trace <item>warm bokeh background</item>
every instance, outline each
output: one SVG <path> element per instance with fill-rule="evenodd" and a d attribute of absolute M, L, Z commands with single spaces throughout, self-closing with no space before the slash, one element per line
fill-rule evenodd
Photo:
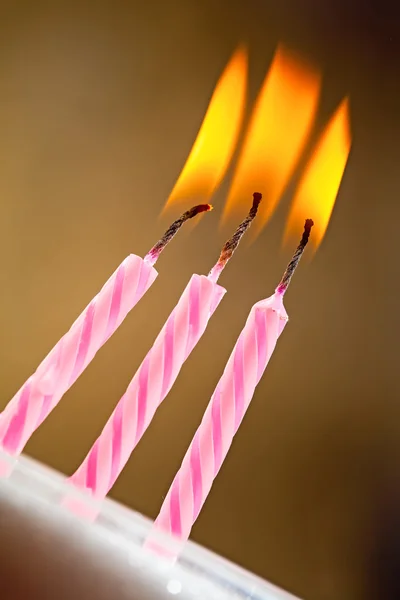
<path fill-rule="evenodd" d="M 10 398 L 121 261 L 130 251 L 143 255 L 166 227 L 157 217 L 187 157 L 217 79 L 239 41 L 245 40 L 250 46 L 252 96 L 257 92 L 278 42 L 283 42 L 318 63 L 325 77 L 318 124 L 323 124 L 344 94 L 350 93 L 354 144 L 327 236 L 313 261 L 304 260 L 286 298 L 290 322 L 192 535 L 194 539 L 308 600 L 354 600 L 365 597 L 372 557 L 388 553 L 379 525 L 383 514 L 392 532 L 388 500 L 397 484 L 400 465 L 400 419 L 397 339 L 400 321 L 398 314 L 399 128 L 399 20 L 385 1 L 311 0 L 165 0 L 94 2 L 16 3 L 2 6 L 0 22 L 0 136 L 1 288 L 0 305 L 1 407 Z M 154 518 L 252 303 L 271 292 L 289 258 L 280 249 L 289 193 L 260 238 L 251 246 L 244 244 L 220 281 L 230 291 L 114 489 L 111 496 Z M 217 209 L 189 234 L 181 233 L 159 262 L 157 282 L 27 446 L 27 454 L 70 474 L 88 450 L 193 272 L 208 273 L 224 240 L 217 226 L 227 188 L 226 182 L 213 201 Z M 370 597 L 386 599 L 382 592 Z"/>

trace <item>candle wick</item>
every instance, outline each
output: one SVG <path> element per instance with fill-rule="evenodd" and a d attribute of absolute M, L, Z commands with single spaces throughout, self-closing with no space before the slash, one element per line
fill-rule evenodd
<path fill-rule="evenodd" d="M 314 224 L 313 219 L 306 219 L 305 223 L 304 230 L 301 240 L 293 256 L 286 269 L 281 281 L 275 291 L 283 295 L 286 291 L 290 283 L 292 277 L 298 265 L 303 254 L 305 248 L 309 240 L 311 229 Z"/>
<path fill-rule="evenodd" d="M 182 214 L 178 219 L 173 222 L 162 237 L 151 249 L 144 258 L 144 261 L 152 266 L 155 264 L 163 250 L 174 237 L 185 222 L 201 213 L 210 211 L 214 208 L 209 204 L 201 204 L 193 207 Z"/>
<path fill-rule="evenodd" d="M 221 253 L 217 262 L 210 272 L 208 278 L 215 283 L 217 282 L 220 275 L 237 248 L 242 238 L 254 219 L 256 217 L 259 205 L 262 199 L 262 194 L 257 192 L 253 194 L 253 201 L 252 206 L 247 216 L 238 227 L 231 238 L 226 242 L 222 249 Z"/>

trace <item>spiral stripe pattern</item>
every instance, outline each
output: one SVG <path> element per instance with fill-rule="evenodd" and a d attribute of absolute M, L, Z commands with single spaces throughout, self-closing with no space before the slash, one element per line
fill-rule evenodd
<path fill-rule="evenodd" d="M 67 390 L 71 387 L 92 360 L 97 352 L 117 329 L 130 311 L 147 291 L 157 277 L 157 271 L 137 255 L 129 255 L 121 264 L 67 332 L 45 358 L 34 373 L 11 400 L 0 417 L 0 445 L 6 451 L 14 455 L 20 453 L 31 436 L 58 403 Z"/>
<path fill-rule="evenodd" d="M 253 396 L 256 387 L 261 378 L 273 352 L 277 341 L 285 326 L 288 319 L 282 300 L 282 294 L 276 293 L 270 298 L 256 303 L 251 310 L 244 328 L 240 335 L 198 428 L 164 501 L 154 525 L 155 529 L 171 534 L 185 540 L 189 537 L 191 529 L 210 491 L 212 484 L 220 469 Z"/>
<path fill-rule="evenodd" d="M 69 480 L 78 487 L 88 489 L 98 498 L 104 497 L 110 490 L 151 421 L 158 407 L 167 395 L 176 379 L 185 361 L 203 334 L 210 318 L 224 295 L 226 290 L 210 280 L 205 276 L 193 275 L 177 304 L 165 324 L 108 421 L 99 437 L 81 465 Z"/>

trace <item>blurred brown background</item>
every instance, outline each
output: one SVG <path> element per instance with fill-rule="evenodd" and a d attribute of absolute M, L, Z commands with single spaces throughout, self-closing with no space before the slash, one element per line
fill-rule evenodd
<path fill-rule="evenodd" d="M 191 537 L 197 541 L 308 600 L 325 600 L 399 597 L 368 594 L 370 575 L 388 543 L 379 527 L 384 514 L 391 532 L 389 500 L 397 488 L 400 465 L 400 422 L 397 336 L 400 322 L 397 309 L 399 190 L 399 18 L 386 2 L 331 0 L 194 0 L 2 3 L 0 17 L 0 133 L 1 289 L 0 302 L 1 406 L 5 405 L 120 262 L 130 252 L 143 255 L 162 233 L 167 223 L 157 218 L 191 147 L 217 79 L 239 41 L 249 43 L 251 92 L 255 96 L 279 41 L 317 62 L 325 75 L 319 119 L 321 125 L 347 92 L 351 99 L 353 148 L 328 233 L 313 261 L 303 261 L 285 301 L 291 320 Z M 112 492 L 113 497 L 154 518 L 253 302 L 273 291 L 289 256 L 279 250 L 290 193 L 254 245 L 243 244 L 221 279 L 229 293 Z M 67 474 L 75 469 L 100 430 L 193 272 L 208 273 L 223 241 L 217 225 L 227 188 L 227 181 L 214 199 L 216 210 L 189 234 L 181 233 L 158 263 L 160 278 L 26 447 L 27 453 Z"/>

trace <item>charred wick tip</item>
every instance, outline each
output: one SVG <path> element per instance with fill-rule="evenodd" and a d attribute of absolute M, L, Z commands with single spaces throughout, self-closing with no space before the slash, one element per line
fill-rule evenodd
<path fill-rule="evenodd" d="M 304 232 L 303 236 L 307 236 L 307 241 L 310 235 L 311 231 L 311 230 L 314 224 L 314 221 L 311 219 L 306 219 L 304 227 Z"/>
<path fill-rule="evenodd" d="M 262 199 L 262 194 L 258 192 L 254 192 L 256 193 L 253 193 L 253 201 L 252 206 L 246 219 L 251 219 L 252 221 L 255 217 L 257 213 L 259 205 Z M 248 224 L 246 227 L 247 228 Z"/>
<path fill-rule="evenodd" d="M 203 212 L 207 212 L 213 210 L 213 206 L 209 204 L 201 204 L 193 207 L 187 211 L 187 218 L 191 218 Z"/>
<path fill-rule="evenodd" d="M 313 228 L 314 223 L 312 219 L 306 219 L 305 223 L 304 228 L 303 234 L 299 245 L 303 247 L 306 246 L 309 240 L 312 226 Z"/>
<path fill-rule="evenodd" d="M 239 225 L 231 238 L 227 241 L 223 247 L 219 258 L 216 264 L 210 272 L 208 276 L 212 281 L 216 282 L 223 269 L 234 253 L 240 242 L 240 241 L 256 216 L 257 215 L 258 207 L 262 199 L 262 194 L 257 192 L 253 194 L 253 201 L 252 206 L 247 216 Z"/>
<path fill-rule="evenodd" d="M 311 228 L 313 227 L 314 223 L 312 219 L 306 219 L 304 227 L 304 231 L 300 242 L 289 264 L 277 289 L 278 293 L 284 294 L 288 286 L 301 258 L 310 236 Z"/>
<path fill-rule="evenodd" d="M 305 224 L 305 231 L 306 229 L 309 233 L 310 232 L 312 227 L 313 227 L 314 223 L 315 222 L 311 219 L 306 219 Z"/>
<path fill-rule="evenodd" d="M 167 245 L 173 238 L 185 222 L 190 219 L 201 213 L 210 211 L 213 207 L 209 204 L 201 204 L 193 207 L 185 212 L 177 219 L 173 222 L 163 236 L 146 255 L 144 260 L 149 264 L 154 265 L 161 253 Z"/>
<path fill-rule="evenodd" d="M 253 207 L 258 207 L 262 199 L 262 194 L 258 192 L 254 192 L 256 193 L 253 193 Z"/>

